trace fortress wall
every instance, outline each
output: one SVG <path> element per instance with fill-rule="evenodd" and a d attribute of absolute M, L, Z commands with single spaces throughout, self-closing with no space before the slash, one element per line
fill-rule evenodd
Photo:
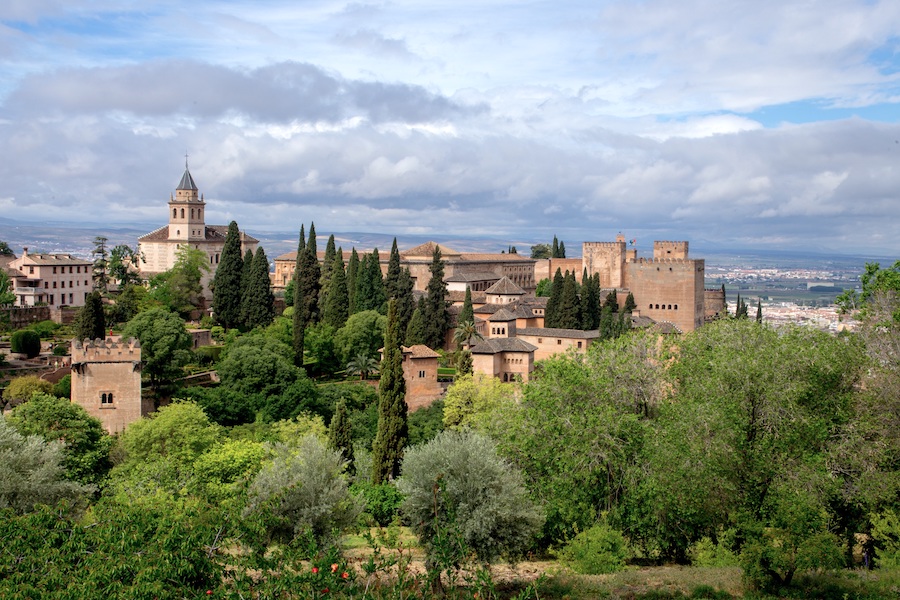
<path fill-rule="evenodd" d="M 625 267 L 626 245 L 624 240 L 613 242 L 584 242 L 582 248 L 582 260 L 583 268 L 587 268 L 589 275 L 600 273 L 600 287 L 604 289 L 625 287 Z"/>
<path fill-rule="evenodd" d="M 633 294 L 641 315 L 649 317 L 659 322 L 666 321 L 673 323 L 683 332 L 692 331 L 703 324 L 705 314 L 704 305 L 705 296 L 704 287 L 705 260 L 663 259 L 639 259 L 626 264 L 627 274 L 627 287 Z"/>
<path fill-rule="evenodd" d="M 725 314 L 725 301 L 726 303 L 725 293 L 722 288 L 704 289 L 704 306 L 705 312 L 704 316 L 706 320 L 712 320 Z"/>
<path fill-rule="evenodd" d="M 72 344 L 71 400 L 81 406 L 92 416 L 100 420 L 110 434 L 122 432 L 128 424 L 138 420 L 152 410 L 152 404 L 143 402 L 141 396 L 141 350 L 139 342 L 133 339 L 126 342 L 116 342 L 112 340 L 74 340 Z"/>
<path fill-rule="evenodd" d="M 653 257 L 656 259 L 670 258 L 671 259 L 689 259 L 688 252 L 689 243 L 686 241 L 654 241 L 654 252 Z"/>

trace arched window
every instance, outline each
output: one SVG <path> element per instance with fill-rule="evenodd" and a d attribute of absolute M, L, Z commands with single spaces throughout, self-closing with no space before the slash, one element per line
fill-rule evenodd
<path fill-rule="evenodd" d="M 676 303 L 674 306 L 675 311 L 676 310 L 678 310 L 678 306 Z"/>
<path fill-rule="evenodd" d="M 181 210 L 181 218 L 184 218 L 185 216 L 185 212 L 183 207 Z"/>
<path fill-rule="evenodd" d="M 658 305 L 657 303 L 655 306 L 656 309 L 659 309 L 660 307 L 659 303 Z"/>
<path fill-rule="evenodd" d="M 177 218 L 177 209 L 173 208 L 173 218 Z"/>
<path fill-rule="evenodd" d="M 192 207 L 191 212 L 191 219 L 194 219 L 195 213 L 195 211 Z"/>

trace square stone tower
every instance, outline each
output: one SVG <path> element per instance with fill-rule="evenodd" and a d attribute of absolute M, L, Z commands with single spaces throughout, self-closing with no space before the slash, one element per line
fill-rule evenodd
<path fill-rule="evenodd" d="M 128 424 L 138 420 L 153 410 L 152 401 L 144 402 L 141 397 L 141 350 L 139 342 L 132 338 L 127 341 L 101 340 L 72 341 L 71 400 L 84 408 L 92 416 L 99 419 L 110 434 L 122 432 Z"/>

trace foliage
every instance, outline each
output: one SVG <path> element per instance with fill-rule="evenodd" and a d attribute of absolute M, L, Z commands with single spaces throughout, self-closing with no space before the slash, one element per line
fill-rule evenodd
<path fill-rule="evenodd" d="M 15 293 L 12 290 L 12 283 L 5 269 L 0 269 L 0 307 L 10 306 L 14 304 L 16 299 Z"/>
<path fill-rule="evenodd" d="M 356 281 L 359 274 L 360 266 L 360 258 L 354 246 L 351 251 L 351 255 L 347 267 L 347 274 L 348 306 L 350 315 L 358 312 L 356 304 Z"/>
<path fill-rule="evenodd" d="M 328 438 L 328 445 L 330 449 L 340 452 L 342 458 L 347 464 L 347 472 L 351 475 L 355 474 L 354 457 L 352 439 L 352 427 L 349 420 L 349 416 L 345 400 L 341 399 L 338 403 L 329 427 Z"/>
<path fill-rule="evenodd" d="M 140 285 L 141 278 L 135 267 L 139 264 L 141 258 L 139 252 L 126 245 L 117 245 L 110 251 L 108 265 L 108 270 L 110 278 L 118 283 L 120 289 L 130 285 Z"/>
<path fill-rule="evenodd" d="M 530 247 L 531 254 L 531 258 L 536 259 L 547 259 L 552 258 L 552 252 L 551 248 L 548 244 L 544 243 L 540 243 Z"/>
<path fill-rule="evenodd" d="M 532 545 L 535 534 L 540 530 L 543 518 L 538 509 L 529 499 L 519 472 L 499 456 L 492 442 L 484 436 L 471 432 L 445 431 L 426 444 L 409 449 L 403 464 L 403 476 L 398 480 L 397 487 L 404 496 L 402 509 L 432 561 L 436 559 L 440 532 L 451 523 L 465 544 L 481 561 L 489 562 L 501 556 L 513 558 L 522 554 Z"/>
<path fill-rule="evenodd" d="M 144 372 L 148 375 L 154 388 L 158 388 L 165 382 L 172 380 L 181 373 L 180 367 L 190 360 L 191 337 L 185 328 L 183 321 L 177 315 L 162 308 L 154 308 L 140 313 L 127 324 L 123 331 L 123 338 L 133 337 L 140 340 Z"/>
<path fill-rule="evenodd" d="M 171 404 L 130 425 L 122 435 L 122 443 L 127 453 L 128 461 L 132 463 L 152 462 L 163 459 L 182 464 L 190 464 L 215 444 L 220 434 L 218 426 L 211 423 L 201 408 L 194 403 L 181 401 Z"/>
<path fill-rule="evenodd" d="M 389 302 L 387 330 L 385 334 L 383 356 L 380 371 L 378 415 L 378 427 L 372 450 L 373 457 L 372 480 L 375 485 L 394 478 L 399 475 L 403 452 L 408 436 L 406 388 L 402 362 L 403 358 L 401 344 L 396 301 Z"/>
<path fill-rule="evenodd" d="M 274 301 L 269 274 L 269 264 L 264 249 L 260 247 L 253 257 L 247 280 L 243 282 L 243 292 L 241 308 L 241 322 L 248 329 L 259 327 L 265 327 L 272 323 L 275 316 Z"/>
<path fill-rule="evenodd" d="M 457 323 L 465 323 L 470 322 L 474 323 L 474 316 L 471 291 L 470 287 L 466 285 L 466 288 L 463 305 L 457 318 Z"/>
<path fill-rule="evenodd" d="M 405 345 L 410 346 L 425 343 L 425 325 L 423 311 L 419 307 L 415 308 L 409 321 L 405 333 Z M 420 306 L 423 304 L 420 302 Z"/>
<path fill-rule="evenodd" d="M 236 221 L 230 221 L 219 263 L 216 270 L 212 284 L 213 296 L 213 305 L 217 321 L 227 329 L 238 326 L 241 322 L 242 295 L 243 291 L 242 275 L 244 267 L 241 251 L 240 232 Z"/>
<path fill-rule="evenodd" d="M 10 509 L 16 513 L 21 514 L 33 511 L 39 504 L 53 505 L 61 501 L 79 503 L 93 488 L 65 478 L 63 443 L 56 441 L 48 442 L 38 435 L 22 435 L 4 418 L 0 418 L 0 509 Z"/>
<path fill-rule="evenodd" d="M 848 313 L 855 309 L 865 309 L 877 294 L 891 294 L 895 296 L 900 295 L 900 261 L 896 261 L 893 265 L 884 269 L 880 268 L 880 263 L 867 263 L 864 272 L 860 277 L 861 287 L 861 292 L 851 289 L 846 290 L 837 297 L 835 301 L 843 313 Z M 895 314 L 895 320 L 900 320 Z"/>
<path fill-rule="evenodd" d="M 3 399 L 5 403 L 17 403 L 24 402 L 31 399 L 33 395 L 38 393 L 45 394 L 50 394 L 53 390 L 53 384 L 34 375 L 27 375 L 13 378 L 9 384 L 3 391 Z"/>
<path fill-rule="evenodd" d="M 434 438 L 444 429 L 443 424 L 443 415 L 444 403 L 443 399 L 437 399 L 427 406 L 410 413 L 408 417 L 408 445 L 413 446 L 427 442 Z"/>
<path fill-rule="evenodd" d="M 58 381 L 53 387 L 52 393 L 56 396 L 67 399 L 71 397 L 71 375 L 67 374 Z"/>
<path fill-rule="evenodd" d="M 729 530 L 725 532 L 720 531 L 716 542 L 709 536 L 703 537 L 689 547 L 688 555 L 693 566 L 702 567 L 727 567 L 739 565 L 739 557 L 731 551 L 734 541 L 734 530 Z"/>
<path fill-rule="evenodd" d="M 60 329 L 61 325 L 51 320 L 44 320 L 31 325 L 27 328 L 37 333 L 43 339 L 47 339 L 53 337 L 54 333 Z"/>
<path fill-rule="evenodd" d="M 129 321 L 142 310 L 146 308 L 151 301 L 148 297 L 148 290 L 143 285 L 130 283 L 120 288 L 118 295 L 116 295 L 112 303 L 106 306 L 106 317 L 108 323 L 124 323 Z"/>
<path fill-rule="evenodd" d="M 335 256 L 331 271 L 323 312 L 323 321 L 336 330 L 344 326 L 349 315 L 349 306 L 348 285 L 342 256 L 339 251 Z"/>
<path fill-rule="evenodd" d="M 273 459 L 264 465 L 250 486 L 248 506 L 244 515 L 260 514 L 264 520 L 268 540 L 288 543 L 299 536 L 310 535 L 319 543 L 331 543 L 342 532 L 355 523 L 361 508 L 349 492 L 342 459 L 339 452 L 328 450 L 316 437 L 306 436 L 295 449 L 278 443 L 271 447 Z"/>
<path fill-rule="evenodd" d="M 204 412 L 211 421 L 219 425 L 229 427 L 252 422 L 255 418 L 257 407 L 265 402 L 256 395 L 250 395 L 233 390 L 224 386 L 208 387 L 192 387 L 179 393 L 181 399 L 196 403 Z"/>
<path fill-rule="evenodd" d="M 94 238 L 94 248 L 92 251 L 93 260 L 92 271 L 93 289 L 106 296 L 108 290 L 109 276 L 108 270 L 109 262 L 109 253 L 106 247 L 107 238 L 102 236 L 98 236 Z"/>
<path fill-rule="evenodd" d="M 293 315 L 295 364 L 302 367 L 304 362 L 304 342 L 305 328 L 319 321 L 320 268 L 318 264 L 315 228 L 311 223 L 308 241 L 303 241 L 303 226 L 301 229 L 294 275 L 295 285 L 293 306 L 295 311 Z"/>
<path fill-rule="evenodd" d="M 629 553 L 626 541 L 621 532 L 609 526 L 604 519 L 585 530 L 579 533 L 560 550 L 558 555 L 562 562 L 577 572 L 582 574 L 595 575 L 613 573 L 624 569 Z"/>
<path fill-rule="evenodd" d="M 374 357 L 361 353 L 355 356 L 347 363 L 346 370 L 347 374 L 352 375 L 358 375 L 361 381 L 368 379 L 370 373 L 377 373 L 380 367 L 380 363 Z"/>
<path fill-rule="evenodd" d="M 383 314 L 386 298 L 386 293 L 381 271 L 379 254 L 376 247 L 372 253 L 363 256 L 355 279 L 354 312 L 367 311 L 377 311 Z"/>
<path fill-rule="evenodd" d="M 577 285 L 574 274 L 568 271 L 564 278 L 562 292 L 560 296 L 559 303 L 556 308 L 555 318 L 553 327 L 557 327 L 565 329 L 579 329 L 582 324 L 581 308 L 578 296 Z"/>
<path fill-rule="evenodd" d="M 10 340 L 12 352 L 25 354 L 28 358 L 32 358 L 40 354 L 41 346 L 40 336 L 37 332 L 27 329 L 17 331 L 13 333 Z"/>
<path fill-rule="evenodd" d="M 68 479 L 85 484 L 99 484 L 111 467 L 109 456 L 112 439 L 107 435 L 99 420 L 87 414 L 84 408 L 66 399 L 47 394 L 35 393 L 29 401 L 18 406 L 8 415 L 7 420 L 23 436 L 38 435 L 48 442 L 59 441 L 63 443 L 63 466 Z"/>
<path fill-rule="evenodd" d="M 78 340 L 94 340 L 98 339 L 103 340 L 106 338 L 106 326 L 102 298 L 99 292 L 95 290 L 89 294 L 85 301 L 84 305 L 79 311 L 75 323 L 75 338 Z"/>
<path fill-rule="evenodd" d="M 202 281 L 203 275 L 210 270 L 207 256 L 204 251 L 184 244 L 178 250 L 176 254 L 176 261 L 171 269 L 151 279 L 149 297 L 158 304 L 182 315 L 186 316 L 201 303 L 203 290 Z"/>
<path fill-rule="evenodd" d="M 311 372 L 316 375 L 332 375 L 341 369 L 341 364 L 335 342 L 336 329 L 324 321 L 307 328 L 305 336 L 305 351 L 309 360 Z"/>
<path fill-rule="evenodd" d="M 387 318 L 376 311 L 370 310 L 351 315 L 344 326 L 335 333 L 335 345 L 343 364 L 347 364 L 351 359 L 361 354 L 370 357 L 375 356 L 384 343 L 384 334 L 387 323 Z"/>
<path fill-rule="evenodd" d="M 470 428 L 481 429 L 493 420 L 493 413 L 505 405 L 513 403 L 518 392 L 516 384 L 502 383 L 499 378 L 480 373 L 466 375 L 457 378 L 447 390 L 443 403 L 443 424 L 445 428 L 452 429 Z"/>
<path fill-rule="evenodd" d="M 545 308 L 544 319 L 544 326 L 548 328 L 554 328 L 558 326 L 559 320 L 559 307 L 561 302 L 565 280 L 560 268 L 556 269 L 550 289 L 549 297 Z"/>
<path fill-rule="evenodd" d="M 552 286 L 552 282 L 549 278 L 545 278 L 540 280 L 537 284 L 535 292 L 536 297 L 549 297 L 551 290 Z"/>
<path fill-rule="evenodd" d="M 444 280 L 444 263 L 441 257 L 440 247 L 436 245 L 433 252 L 432 261 L 429 267 L 431 277 L 427 286 L 422 317 L 424 324 L 424 344 L 431 348 L 439 348 L 444 347 L 445 335 L 450 326 L 450 318 L 447 286 Z"/>
<path fill-rule="evenodd" d="M 888 509 L 878 514 L 872 515 L 871 520 L 872 526 L 871 535 L 876 547 L 878 566 L 895 569 L 900 568 L 900 519 L 895 511 Z"/>
<path fill-rule="evenodd" d="M 391 524 L 398 515 L 403 496 L 393 482 L 386 482 L 376 485 L 365 479 L 358 479 L 350 487 L 350 491 L 362 501 L 365 513 L 380 527 L 385 527 Z"/>

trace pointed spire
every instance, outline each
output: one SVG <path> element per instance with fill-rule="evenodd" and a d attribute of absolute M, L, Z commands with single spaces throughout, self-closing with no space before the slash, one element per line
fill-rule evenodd
<path fill-rule="evenodd" d="M 186 152 L 185 157 L 185 170 L 180 182 L 176 189 L 179 190 L 191 190 L 195 191 L 199 189 L 198 188 L 195 183 L 189 171 L 188 164 L 188 155 Z"/>

